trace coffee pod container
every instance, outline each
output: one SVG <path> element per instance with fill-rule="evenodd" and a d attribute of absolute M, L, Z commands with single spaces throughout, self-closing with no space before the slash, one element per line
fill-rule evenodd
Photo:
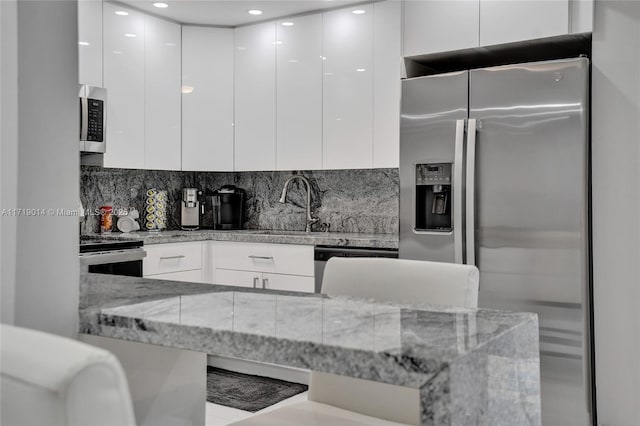
<path fill-rule="evenodd" d="M 147 190 L 145 204 L 145 229 L 148 231 L 160 231 L 166 229 L 167 211 L 167 191 L 153 188 Z"/>

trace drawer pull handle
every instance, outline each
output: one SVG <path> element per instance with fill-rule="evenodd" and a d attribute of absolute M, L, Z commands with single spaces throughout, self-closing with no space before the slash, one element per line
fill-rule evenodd
<path fill-rule="evenodd" d="M 263 280 L 262 287 L 263 289 L 267 289 L 269 284 L 269 280 L 268 278 L 264 278 Z"/>
<path fill-rule="evenodd" d="M 273 260 L 273 256 L 262 256 L 250 255 L 248 257 L 251 259 L 270 260 Z"/>
<path fill-rule="evenodd" d="M 176 256 L 172 256 L 160 257 L 160 260 L 164 260 L 177 259 L 185 258 L 185 256 L 183 255 L 178 255 Z"/>
<path fill-rule="evenodd" d="M 259 277 L 258 279 L 258 277 L 254 277 L 253 280 L 253 288 L 257 288 L 258 284 Z"/>

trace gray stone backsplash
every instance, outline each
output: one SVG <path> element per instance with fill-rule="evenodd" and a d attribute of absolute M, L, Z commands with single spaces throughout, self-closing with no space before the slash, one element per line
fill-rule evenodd
<path fill-rule="evenodd" d="M 93 166 L 81 166 L 80 194 L 82 202 L 88 213 L 81 226 L 82 233 L 97 232 L 100 218 L 94 213 L 103 205 L 112 205 L 116 210 L 134 207 L 143 213 L 145 193 L 148 188 L 166 189 L 168 195 L 167 230 L 180 229 L 180 204 L 182 188 L 187 187 L 214 190 L 229 183 L 247 191 L 245 229 L 304 230 L 306 198 L 304 185 L 299 179 L 291 182 L 287 197 L 287 205 L 278 202 L 285 181 L 293 174 L 301 174 L 309 178 L 312 188 L 312 213 L 323 223 L 329 224 L 331 232 L 348 232 L 398 234 L 399 169 L 334 170 L 285 172 L 191 172 L 121 169 L 105 168 Z"/>

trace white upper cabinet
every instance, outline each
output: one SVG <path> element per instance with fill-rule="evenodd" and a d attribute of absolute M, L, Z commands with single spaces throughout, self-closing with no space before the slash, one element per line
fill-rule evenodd
<path fill-rule="evenodd" d="M 323 169 L 360 168 L 371 168 L 373 164 L 373 22 L 373 5 L 367 4 L 331 11 L 324 14 L 323 19 L 324 58 L 323 66 Z"/>
<path fill-rule="evenodd" d="M 233 83 L 234 79 L 234 29 L 185 26 L 182 31 L 182 169 L 193 171 L 233 171 L 234 139 L 233 117 L 234 93 Z"/>
<path fill-rule="evenodd" d="M 485 46 L 503 43 L 534 39 L 565 34 L 569 33 L 569 0 L 480 0 L 480 45 Z"/>
<path fill-rule="evenodd" d="M 78 34 L 79 64 L 79 84 L 85 84 L 101 87 L 103 86 L 103 42 L 102 1 L 98 0 L 85 0 L 83 1 L 78 1 Z"/>
<path fill-rule="evenodd" d="M 131 9 L 105 2 L 103 6 L 104 68 L 104 86 L 107 90 L 107 121 L 106 152 L 104 156 L 104 167 L 136 168 L 144 169 L 145 145 L 145 46 L 144 15 Z"/>
<path fill-rule="evenodd" d="M 374 119 L 373 130 L 373 168 L 384 168 L 399 167 L 400 98 L 401 88 L 401 3 L 396 1 L 374 2 L 374 29 L 373 33 L 374 59 L 373 69 L 374 76 L 373 115 Z"/>
<path fill-rule="evenodd" d="M 406 0 L 404 6 L 404 56 L 411 56 L 476 47 L 480 45 L 479 36 L 480 10 L 478 0 Z"/>
<path fill-rule="evenodd" d="M 235 35 L 235 170 L 241 171 L 260 170 L 276 170 L 276 164 L 276 25 L 273 21 L 266 23 L 236 28 Z"/>
<path fill-rule="evenodd" d="M 593 32 L 593 14 L 594 0 L 569 0 L 570 26 L 570 33 L 576 33 Z"/>
<path fill-rule="evenodd" d="M 276 29 L 277 87 L 277 170 L 306 169 L 316 170 L 322 167 L 322 14 L 315 14 L 302 17 L 293 18 L 277 22 Z"/>
<path fill-rule="evenodd" d="M 145 51 L 144 55 L 145 77 L 144 83 L 145 105 L 145 169 L 176 170 L 181 169 L 181 51 L 181 29 L 180 25 L 146 15 L 145 20 Z"/>

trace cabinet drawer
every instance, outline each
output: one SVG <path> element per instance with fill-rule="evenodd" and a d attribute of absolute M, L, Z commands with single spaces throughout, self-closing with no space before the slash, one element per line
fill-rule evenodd
<path fill-rule="evenodd" d="M 186 282 L 202 282 L 202 270 L 191 270 L 189 271 L 185 271 L 175 272 L 153 275 L 145 276 L 145 278 L 152 279 L 166 280 Z"/>
<path fill-rule="evenodd" d="M 216 268 L 250 271 L 288 274 L 293 275 L 314 276 L 313 246 L 301 245 L 273 244 L 240 243 L 230 242 L 221 242 L 216 245 Z"/>
<path fill-rule="evenodd" d="M 143 262 L 143 272 L 145 276 L 166 273 L 193 270 L 202 268 L 202 243 L 198 242 L 194 243 L 178 243 L 154 245 L 144 247 L 147 254 Z"/>
<path fill-rule="evenodd" d="M 261 288 L 262 278 L 262 274 L 258 272 L 241 271 L 221 269 L 216 269 L 215 274 L 215 284 L 224 285 L 253 288 L 255 286 Z"/>
<path fill-rule="evenodd" d="M 314 277 L 264 273 L 262 277 L 262 282 L 259 284 L 264 285 L 266 289 L 313 293 L 315 289 L 315 282 Z"/>

